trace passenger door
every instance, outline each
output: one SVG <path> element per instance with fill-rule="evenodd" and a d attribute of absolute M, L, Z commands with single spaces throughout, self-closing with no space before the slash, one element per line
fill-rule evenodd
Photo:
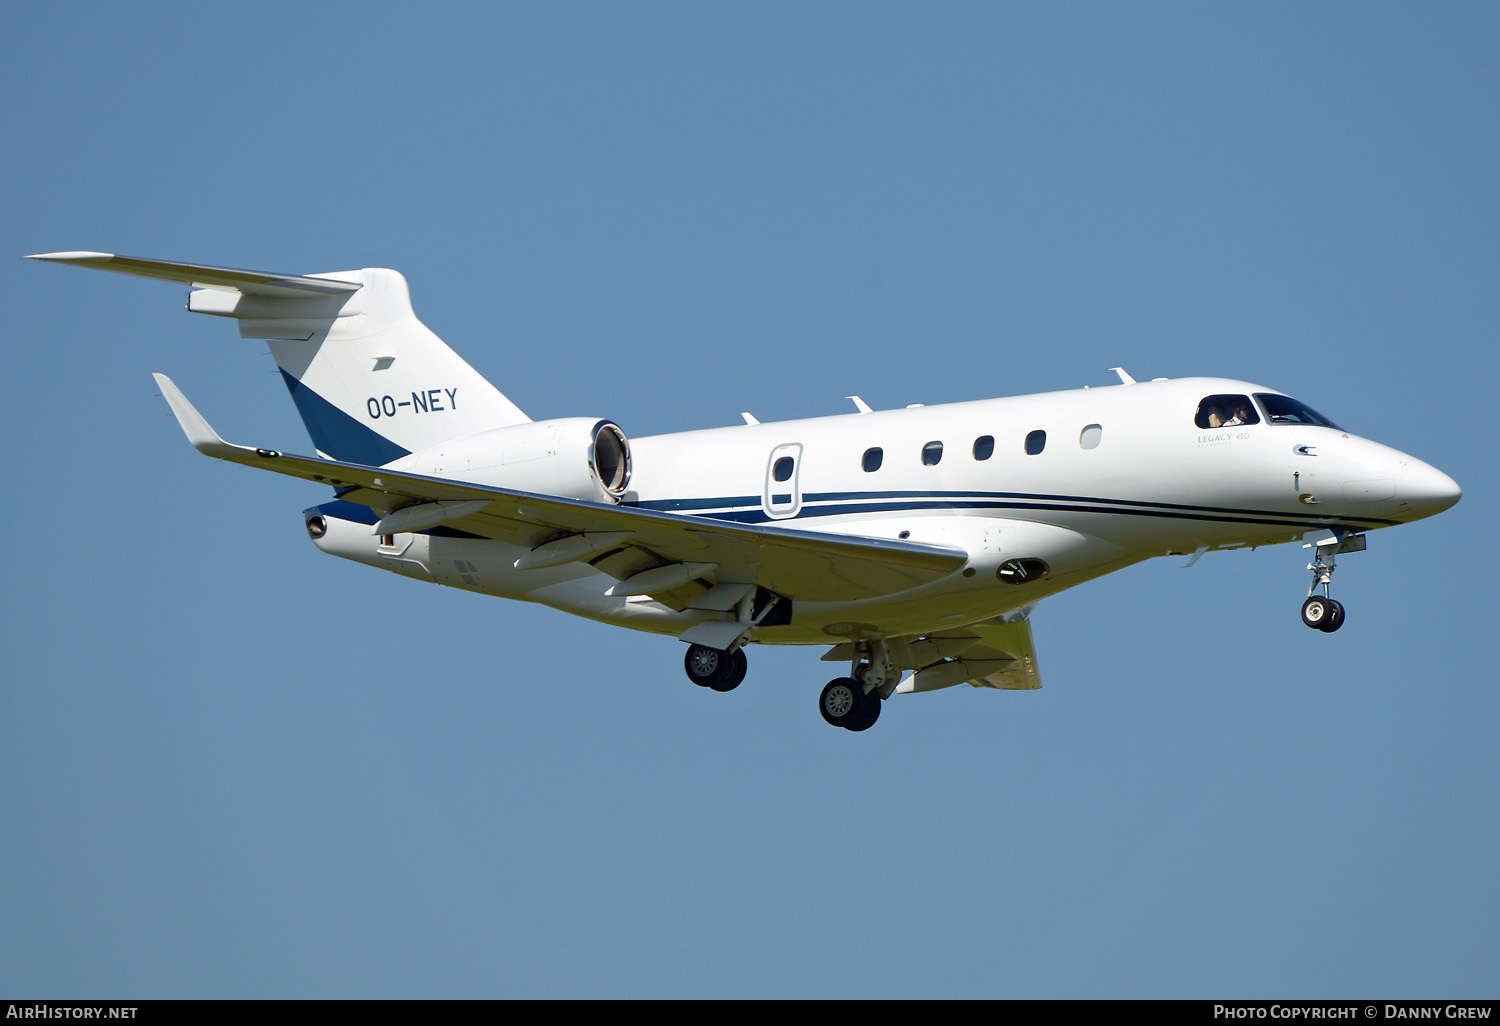
<path fill-rule="evenodd" d="M 803 447 L 798 443 L 787 443 L 773 448 L 766 466 L 763 495 L 763 507 L 768 516 L 777 519 L 793 517 L 799 512 L 801 506 L 800 477 L 800 460 Z"/>

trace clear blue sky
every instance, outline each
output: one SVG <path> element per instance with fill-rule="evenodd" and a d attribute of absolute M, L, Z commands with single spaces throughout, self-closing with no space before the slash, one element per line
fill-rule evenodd
<path fill-rule="evenodd" d="M 0 756 L 0 993 L 16 996 L 1495 997 L 1500 957 L 1493 545 L 1500 154 L 1500 9 L 1493 4 L 153 4 L 10 4 L 0 36 L 5 198 L 0 288 L 9 372 L 0 414 L 10 444 Z M 1148 563 L 1045 602 L 1034 616 L 1044 690 L 1016 695 L 963 688 L 897 699 L 869 733 L 830 730 L 814 707 L 830 671 L 815 649 L 753 650 L 747 683 L 724 696 L 688 684 L 679 643 L 413 582 L 319 554 L 298 515 L 326 491 L 201 458 L 187 446 L 148 374 L 169 372 L 231 440 L 306 452 L 309 443 L 261 342 L 239 340 L 230 322 L 186 315 L 173 286 L 27 262 L 22 253 L 86 248 L 295 273 L 390 265 L 408 275 L 419 316 L 533 416 L 605 415 L 635 434 L 847 411 L 850 392 L 881 408 L 1104 384 L 1117 364 L 1139 377 L 1225 374 L 1290 391 L 1350 428 L 1432 461 L 1464 485 L 1463 502 L 1440 518 L 1375 534 L 1334 581 L 1350 621 L 1330 637 L 1299 624 L 1307 555 L 1295 546 Z"/>

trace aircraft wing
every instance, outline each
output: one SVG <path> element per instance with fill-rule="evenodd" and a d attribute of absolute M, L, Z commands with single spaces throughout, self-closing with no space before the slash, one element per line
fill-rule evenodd
<path fill-rule="evenodd" d="M 370 507 L 379 518 L 371 533 L 398 533 L 442 526 L 531 548 L 517 563 L 518 569 L 585 562 L 621 581 L 614 594 L 646 594 L 676 608 L 731 608 L 701 603 L 712 584 L 760 585 L 786 598 L 819 601 L 851 600 L 889 594 L 932 582 L 965 566 L 969 554 L 958 548 L 751 525 L 531 493 L 226 443 L 165 374 L 153 375 L 192 445 L 206 455 L 336 487 L 341 499 Z"/>

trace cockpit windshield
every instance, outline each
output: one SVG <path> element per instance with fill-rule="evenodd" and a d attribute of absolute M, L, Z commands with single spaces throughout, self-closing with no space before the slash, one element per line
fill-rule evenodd
<path fill-rule="evenodd" d="M 1195 419 L 1196 426 L 1203 429 L 1210 429 L 1233 426 L 1257 424 L 1261 421 L 1248 396 L 1241 394 L 1220 394 L 1207 396 L 1200 402 Z"/>
<path fill-rule="evenodd" d="M 1330 420 L 1299 401 L 1284 395 L 1269 393 L 1256 393 L 1255 398 L 1259 401 L 1267 416 L 1268 422 L 1272 424 L 1291 424 L 1321 426 L 1339 430 L 1343 430 Z"/>

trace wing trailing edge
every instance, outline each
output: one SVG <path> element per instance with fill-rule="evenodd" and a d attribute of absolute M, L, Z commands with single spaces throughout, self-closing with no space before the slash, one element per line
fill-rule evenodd
<path fill-rule="evenodd" d="M 898 693 L 911 693 L 941 689 L 962 683 L 999 690 L 1035 690 L 1041 687 L 1029 620 L 1023 617 L 1015 619 L 1000 618 L 969 625 L 954 631 L 919 639 L 911 648 L 930 649 L 931 654 L 946 649 L 945 657 L 932 663 L 918 664 L 914 674 L 901 682 L 894 690 Z"/>

